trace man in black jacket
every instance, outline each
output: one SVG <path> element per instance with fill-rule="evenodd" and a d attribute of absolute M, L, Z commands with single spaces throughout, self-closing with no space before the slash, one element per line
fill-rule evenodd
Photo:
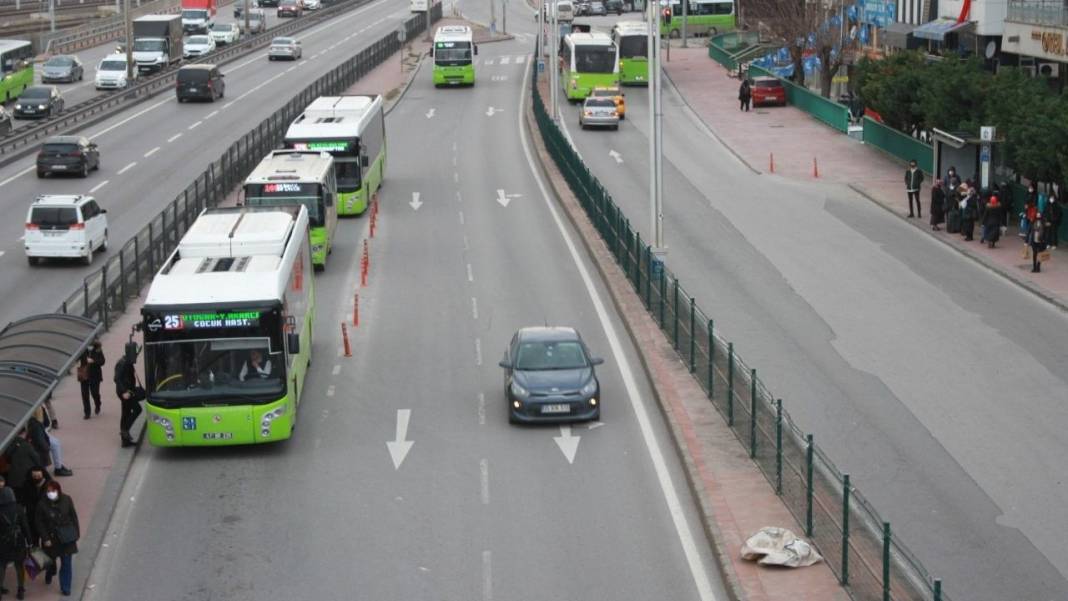
<path fill-rule="evenodd" d="M 911 160 L 908 168 L 905 173 L 904 179 L 909 203 L 909 218 L 917 216 L 922 219 L 922 206 L 920 202 L 920 190 L 924 179 L 924 175 L 922 171 L 918 169 L 916 160 Z M 915 216 L 913 209 L 913 202 L 915 202 Z"/>
<path fill-rule="evenodd" d="M 105 358 L 102 349 L 101 343 L 97 338 L 83 354 L 79 361 L 78 373 L 85 420 L 91 417 L 90 406 L 90 395 L 95 405 L 95 412 L 98 416 L 101 411 L 101 404 L 100 385 L 103 379 L 102 367 L 105 363 Z"/>
<path fill-rule="evenodd" d="M 116 362 L 114 378 L 116 386 L 116 393 L 120 400 L 122 409 L 120 424 L 120 436 L 123 447 L 132 446 L 136 444 L 130 433 L 130 429 L 141 412 L 140 401 L 135 392 L 138 388 L 135 368 L 138 351 L 135 344 L 128 344 L 126 354 Z"/>

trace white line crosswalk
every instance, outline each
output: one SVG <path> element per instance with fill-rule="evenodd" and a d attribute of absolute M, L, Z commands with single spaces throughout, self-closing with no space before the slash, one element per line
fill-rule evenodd
<path fill-rule="evenodd" d="M 482 66 L 499 66 L 524 65 L 527 59 L 527 55 L 503 55 L 491 58 L 476 59 L 475 64 Z"/>

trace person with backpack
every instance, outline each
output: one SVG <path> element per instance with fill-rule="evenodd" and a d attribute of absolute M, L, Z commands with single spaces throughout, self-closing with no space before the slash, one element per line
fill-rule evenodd
<path fill-rule="evenodd" d="M 5 486 L 0 489 L 0 586 L 6 577 L 7 568 L 9 564 L 14 564 L 17 584 L 16 598 L 22 600 L 25 596 L 25 572 L 21 565 L 25 559 L 31 535 L 30 528 L 25 511 L 17 502 L 15 493 L 12 489 Z"/>
<path fill-rule="evenodd" d="M 58 482 L 52 481 L 45 486 L 45 496 L 38 504 L 35 517 L 36 527 L 41 539 L 41 547 L 49 557 L 59 564 L 60 589 L 63 596 L 70 596 L 73 577 L 73 554 L 78 553 L 77 542 L 80 537 L 80 526 L 74 503 L 70 496 L 62 493 L 62 488 Z M 56 572 L 55 563 L 46 571 L 45 584 L 50 584 Z"/>
<path fill-rule="evenodd" d="M 41 464 L 41 460 L 31 444 L 26 439 L 26 431 L 24 427 L 17 436 L 13 438 L 7 449 L 5 456 L 9 465 L 6 477 L 7 484 L 18 492 L 25 484 L 32 467 Z M 20 503 L 24 503 L 25 499 L 18 499 Z"/>
<path fill-rule="evenodd" d="M 142 411 L 140 401 L 144 399 L 143 389 L 138 383 L 135 366 L 138 351 L 135 345 L 127 345 L 126 353 L 118 361 L 115 366 L 114 379 L 116 386 L 116 393 L 120 400 L 121 404 L 120 435 L 122 447 L 130 447 L 136 444 L 130 432 L 133 424 Z"/>
<path fill-rule="evenodd" d="M 95 412 L 98 416 L 101 411 L 100 385 L 103 379 L 102 370 L 105 360 L 100 339 L 95 339 L 89 349 L 85 351 L 79 360 L 77 371 L 77 376 L 81 389 L 81 394 L 85 419 L 90 419 L 91 415 L 90 408 L 90 396 L 95 405 Z"/>

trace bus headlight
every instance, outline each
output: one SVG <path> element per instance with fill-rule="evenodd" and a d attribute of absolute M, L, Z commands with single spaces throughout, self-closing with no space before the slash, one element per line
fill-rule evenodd
<path fill-rule="evenodd" d="M 320 244 L 316 245 L 312 245 L 312 252 L 315 253 L 319 253 L 323 251 L 324 247 L 324 245 Z"/>
<path fill-rule="evenodd" d="M 264 414 L 261 419 L 261 426 L 263 435 L 267 437 L 270 433 L 270 427 L 273 420 L 280 418 L 285 415 L 288 406 L 284 404 Z"/>

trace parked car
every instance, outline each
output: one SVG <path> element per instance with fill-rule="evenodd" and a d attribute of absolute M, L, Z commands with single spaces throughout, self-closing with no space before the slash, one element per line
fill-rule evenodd
<path fill-rule="evenodd" d="M 121 89 L 126 88 L 129 84 L 127 73 L 127 63 L 125 54 L 112 54 L 101 60 L 96 69 L 94 81 L 96 90 L 113 89 Z M 132 76 L 135 81 L 138 77 L 139 69 L 132 69 Z"/>
<path fill-rule="evenodd" d="M 604 3 L 599 0 L 591 0 L 589 7 L 589 15 L 594 16 L 603 16 L 607 15 L 607 10 Z"/>
<path fill-rule="evenodd" d="M 752 88 L 752 102 L 753 106 L 759 106 L 771 104 L 785 106 L 787 102 L 785 87 L 778 78 L 767 76 L 754 77 Z"/>
<path fill-rule="evenodd" d="M 569 327 L 525 327 L 514 334 L 499 364 L 504 370 L 504 386 L 510 423 L 552 422 L 600 419 L 602 402 L 595 367 L 603 363 L 603 359 L 592 357 L 577 330 Z"/>
<path fill-rule="evenodd" d="M 14 128 L 13 118 L 11 114 L 7 109 L 0 105 L 0 135 L 5 135 L 11 132 Z"/>
<path fill-rule="evenodd" d="M 299 1 L 300 0 L 279 0 L 277 11 L 277 17 L 299 17 L 303 15 L 303 10 Z"/>
<path fill-rule="evenodd" d="M 187 37 L 184 43 L 184 54 L 185 58 L 192 58 L 208 54 L 216 50 L 217 46 L 213 37 L 208 33 L 203 35 L 195 35 Z"/>
<path fill-rule="evenodd" d="M 258 0 L 258 5 L 261 7 L 275 7 L 279 6 L 279 0 Z"/>
<path fill-rule="evenodd" d="M 590 5 L 590 0 L 577 0 L 574 4 L 574 8 L 575 16 L 584 16 L 589 15 Z"/>
<path fill-rule="evenodd" d="M 42 67 L 41 78 L 41 83 L 62 82 L 68 82 L 81 81 L 84 76 L 84 68 L 82 62 L 77 56 L 71 55 L 58 55 L 51 58 L 44 63 Z"/>
<path fill-rule="evenodd" d="M 243 32 L 251 35 L 261 33 L 266 31 L 266 16 L 264 11 L 257 9 L 249 11 L 248 22 L 248 29 Z M 244 23 L 242 19 L 241 23 L 244 28 Z"/>
<path fill-rule="evenodd" d="M 36 172 L 38 178 L 43 178 L 50 174 L 78 174 L 82 177 L 88 177 L 90 171 L 98 170 L 100 166 L 100 156 L 98 146 L 83 136 L 69 135 L 61 135 L 48 138 L 42 146 L 36 158 Z"/>
<path fill-rule="evenodd" d="M 591 90 L 591 96 L 595 97 L 612 99 L 616 104 L 617 110 L 620 120 L 626 119 L 625 94 L 617 87 L 596 87 Z"/>
<path fill-rule="evenodd" d="M 268 57 L 270 61 L 283 59 L 296 60 L 302 58 L 302 49 L 301 42 L 295 38 L 287 37 L 277 37 L 272 40 L 268 53 Z"/>
<path fill-rule="evenodd" d="M 99 250 L 106 250 L 108 243 L 108 227 L 105 209 L 101 209 L 93 197 L 86 195 L 44 195 L 38 197 L 30 206 L 25 222 L 24 247 L 28 263 L 35 266 L 41 258 L 80 258 L 87 266 L 92 263 L 94 253 Z"/>
<path fill-rule="evenodd" d="M 607 12 L 611 13 L 615 13 L 617 15 L 622 15 L 624 11 L 624 4 L 622 0 L 605 0 L 604 4 Z"/>
<path fill-rule="evenodd" d="M 48 85 L 28 86 L 17 99 L 15 105 L 14 115 L 15 119 L 46 118 L 62 112 L 64 106 L 64 102 L 56 86 Z"/>
<path fill-rule="evenodd" d="M 238 18 L 243 17 L 245 4 L 245 0 L 235 0 L 234 4 L 233 17 Z M 249 5 L 251 9 L 259 8 L 261 5 L 259 0 L 249 0 Z"/>
<path fill-rule="evenodd" d="M 209 35 L 217 45 L 233 44 L 239 41 L 241 33 L 240 27 L 235 23 L 216 23 L 210 29 Z"/>
<path fill-rule="evenodd" d="M 179 103 L 192 99 L 207 100 L 213 102 L 217 98 L 223 98 L 225 89 L 224 75 L 220 72 L 218 66 L 211 64 L 195 64 L 182 66 L 179 70 L 176 79 L 176 94 Z"/>
<path fill-rule="evenodd" d="M 589 127 L 608 127 L 612 129 L 618 129 L 619 125 L 619 116 L 616 104 L 613 98 L 596 97 L 591 96 L 586 98 L 583 104 L 580 115 L 579 124 L 582 129 Z"/>

